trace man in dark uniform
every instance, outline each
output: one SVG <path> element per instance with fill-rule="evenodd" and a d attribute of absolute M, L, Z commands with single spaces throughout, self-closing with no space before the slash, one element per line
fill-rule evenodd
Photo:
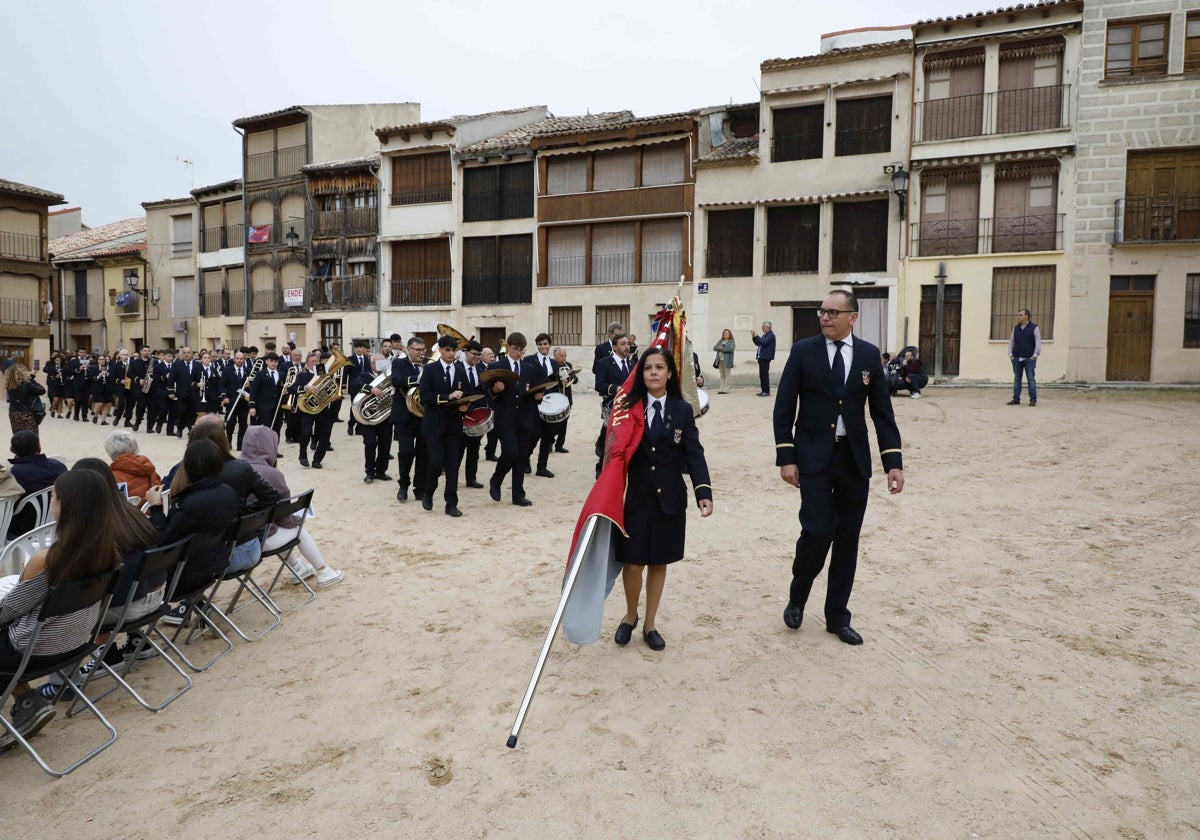
<path fill-rule="evenodd" d="M 515 331 L 507 336 L 507 353 L 490 366 L 489 370 L 506 369 L 516 374 L 518 380 L 508 385 L 502 381 L 494 381 L 490 385 L 495 414 L 495 425 L 500 441 L 500 455 L 496 469 L 490 481 L 490 495 L 496 502 L 501 500 L 501 484 L 510 471 L 512 475 L 512 500 L 515 505 L 526 507 L 534 504 L 524 495 L 524 470 L 536 432 L 536 404 L 525 394 L 529 383 L 523 379 L 521 361 L 526 345 L 524 334 Z"/>
<path fill-rule="evenodd" d="M 249 391 L 249 400 L 248 419 L 252 425 L 269 425 L 278 436 L 283 417 L 283 411 L 277 411 L 283 392 L 283 377 L 278 370 L 279 356 L 273 351 L 268 351 L 264 357 L 265 363 L 264 369 L 254 378 Z"/>
<path fill-rule="evenodd" d="M 390 452 L 393 434 L 393 427 L 389 416 L 379 423 L 373 424 L 358 423 L 358 430 L 363 439 L 364 453 L 364 483 L 371 483 L 375 480 L 392 480 L 386 470 L 391 457 Z M 356 395 L 366 388 L 375 397 L 383 397 L 384 391 L 379 387 L 371 387 L 374 377 L 370 377 L 360 385 L 352 385 L 351 394 Z M 391 361 L 381 353 L 376 353 L 371 358 L 371 367 L 381 364 L 385 365 L 385 370 L 390 370 Z"/>
<path fill-rule="evenodd" d="M 598 369 L 602 360 L 612 355 L 616 339 L 624 335 L 624 325 L 619 322 L 613 322 L 608 325 L 607 330 L 607 338 L 595 346 L 595 356 L 592 370 L 593 374 L 598 374 Z"/>
<path fill-rule="evenodd" d="M 468 395 L 476 393 L 485 393 L 485 400 L 471 404 L 472 409 L 486 405 L 491 410 L 491 404 L 483 388 L 482 376 L 487 366 L 481 361 L 483 348 L 477 340 L 471 339 L 464 350 L 467 381 L 464 386 L 464 390 Z M 483 442 L 483 436 L 472 436 L 464 435 L 465 469 L 465 487 L 482 490 L 483 485 L 478 480 L 479 455 Z"/>
<path fill-rule="evenodd" d="M 425 352 L 424 340 L 414 336 L 408 340 L 405 354 L 397 356 L 393 361 L 391 371 L 391 380 L 394 390 L 391 416 L 398 453 L 398 482 L 397 501 L 407 501 L 410 485 L 416 498 L 421 498 L 425 495 L 426 477 L 426 451 L 420 431 L 420 418 L 412 415 L 407 404 L 406 395 L 411 388 L 419 386 L 421 367 Z"/>
<path fill-rule="evenodd" d="M 232 444 L 234 429 L 237 428 L 236 448 L 240 450 L 244 438 L 248 416 L 248 394 L 244 392 L 244 383 L 251 370 L 246 361 L 246 355 L 240 349 L 234 354 L 232 363 L 226 366 L 222 376 L 222 396 L 221 405 L 226 414 L 226 434 Z"/>
<path fill-rule="evenodd" d="M 901 493 L 904 483 L 900 435 L 893 414 L 879 349 L 851 335 L 859 307 L 853 293 L 838 289 L 829 293 L 818 311 L 822 334 L 794 343 L 779 384 L 773 416 L 777 461 L 783 481 L 801 490 L 801 533 L 796 545 L 789 599 L 783 618 L 788 628 L 799 628 L 808 596 L 832 546 L 825 611 L 826 629 L 848 645 L 862 645 L 862 638 L 850 625 L 851 614 L 847 607 L 856 569 L 859 534 L 867 505 L 871 465 L 865 410 L 868 405 L 890 493 Z"/>
<path fill-rule="evenodd" d="M 633 368 L 633 363 L 628 358 L 628 337 L 621 335 L 614 340 L 611 355 L 597 362 L 595 388 L 602 401 L 601 406 L 602 425 L 595 446 L 597 457 L 596 476 L 599 477 L 603 464 L 607 420 L 615 396 Z"/>
<path fill-rule="evenodd" d="M 552 438 L 555 452 L 567 454 L 569 450 L 565 447 L 568 423 L 568 419 L 555 424 L 555 428 Z M 569 373 L 574 370 L 574 366 L 568 361 L 566 348 L 558 347 L 553 350 L 553 357 L 558 364 L 560 377 L 564 376 L 563 371 Z M 573 407 L 573 389 L 569 381 L 564 381 L 561 391 L 566 395 L 569 405 Z"/>
<path fill-rule="evenodd" d="M 322 469 L 323 458 L 328 451 L 335 410 L 332 406 L 339 401 L 341 397 L 335 397 L 331 404 L 315 415 L 301 412 L 299 464 L 307 468 L 310 464 L 307 456 L 310 442 L 313 448 L 312 468 Z M 318 375 L 317 366 L 329 357 L 322 355 L 320 351 L 314 350 L 308 354 L 306 368 L 299 374 L 293 388 L 297 395 L 306 391 L 313 394 L 320 393 L 318 388 L 313 386 L 313 381 Z"/>
<path fill-rule="evenodd" d="M 87 421 L 89 414 L 89 380 L 88 373 L 92 360 L 89 354 L 82 349 L 77 351 L 76 357 L 68 365 L 68 373 L 70 377 L 69 385 L 74 403 L 73 417 L 77 421 Z"/>
<path fill-rule="evenodd" d="M 496 453 L 499 441 L 498 433 L 493 426 L 486 436 L 486 444 L 484 447 L 485 456 L 487 461 L 494 462 L 498 461 L 498 457 Z M 484 346 L 480 353 L 479 362 L 483 370 L 488 369 L 496 360 L 496 355 L 492 348 Z M 489 405 L 491 405 L 491 397 L 489 391 L 488 396 Z"/>
<path fill-rule="evenodd" d="M 351 365 L 346 368 L 347 393 L 350 398 L 359 393 L 362 387 L 370 382 L 372 378 L 370 342 L 366 339 L 354 339 L 353 344 L 353 353 L 350 358 Z M 348 435 L 354 435 L 358 425 L 352 411 L 346 422 Z"/>
<path fill-rule="evenodd" d="M 150 417 L 148 421 L 148 431 L 162 434 L 164 422 L 167 428 L 167 434 L 174 436 L 174 417 L 172 412 L 173 384 L 171 366 L 174 360 L 172 351 L 165 350 L 160 352 L 153 368 L 150 398 Z"/>
<path fill-rule="evenodd" d="M 295 410 L 286 412 L 281 410 L 279 414 L 283 417 L 284 439 L 286 443 L 295 443 L 299 440 L 300 412 Z M 282 360 L 279 367 L 281 378 L 286 382 L 292 369 L 295 368 L 297 376 L 304 368 L 303 351 L 291 348 L 288 357 Z M 289 394 L 294 392 L 289 390 Z"/>
<path fill-rule="evenodd" d="M 465 366 L 455 360 L 457 340 L 446 334 L 437 341 L 439 359 L 424 366 L 420 380 L 420 390 L 424 412 L 421 422 L 421 429 L 428 455 L 427 478 L 422 503 L 424 510 L 431 510 L 439 479 L 443 474 L 446 481 L 444 496 L 446 514 L 453 517 L 463 516 L 458 507 L 457 485 L 462 456 L 462 414 L 467 406 L 452 404 L 464 395 L 467 378 Z"/>
<path fill-rule="evenodd" d="M 547 393 L 561 392 L 558 373 L 558 363 L 550 356 L 551 344 L 551 336 L 545 332 L 535 336 L 536 354 L 522 358 L 523 374 L 531 388 L 551 381 L 556 384 L 537 395 L 535 400 L 540 403 Z M 531 454 L 535 446 L 538 450 L 536 475 L 553 479 L 554 475 L 548 468 L 548 461 L 558 424 L 546 422 L 534 406 L 536 417 L 535 435 L 530 445 Z"/>
<path fill-rule="evenodd" d="M 139 349 L 138 355 L 131 359 L 127 368 L 127 375 L 131 381 L 123 414 L 123 418 L 127 427 L 131 426 L 135 432 L 139 430 L 139 426 L 144 420 L 148 405 L 148 394 L 144 392 L 142 384 L 153 363 L 151 359 L 149 346 L 142 345 Z"/>
<path fill-rule="evenodd" d="M 202 369 L 201 364 L 193 359 L 193 350 L 185 345 L 180 352 L 180 358 L 171 365 L 171 376 L 174 387 L 174 399 L 171 406 L 173 410 L 172 422 L 175 427 L 177 437 L 182 437 L 185 428 L 190 429 L 194 424 L 197 413 L 199 381 Z"/>

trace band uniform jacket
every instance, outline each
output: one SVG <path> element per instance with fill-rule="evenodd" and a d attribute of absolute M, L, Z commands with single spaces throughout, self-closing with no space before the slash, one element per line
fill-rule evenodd
<path fill-rule="evenodd" d="M 505 387 L 503 391 L 497 394 L 489 386 L 494 413 L 495 429 L 524 427 L 532 429 L 536 422 L 536 407 L 530 413 L 526 406 L 534 401 L 526 397 L 525 392 L 528 386 L 523 367 L 521 365 L 520 381 Z M 487 369 L 503 369 L 512 370 L 511 358 L 506 354 L 489 365 Z"/>
<path fill-rule="evenodd" d="M 349 371 L 349 394 L 351 398 L 361 392 L 362 388 L 370 383 L 375 375 L 371 367 L 371 354 L 368 352 L 362 356 L 361 363 L 358 353 L 350 357 L 351 364 L 343 369 Z"/>
<path fill-rule="evenodd" d="M 598 362 L 595 387 L 602 400 L 602 406 L 609 406 L 621 386 L 627 378 L 627 374 L 622 372 L 616 356 L 610 354 L 607 358 Z M 632 371 L 634 363 L 632 360 L 627 360 Z"/>
<path fill-rule="evenodd" d="M 172 392 L 173 384 L 170 367 L 163 361 L 159 360 L 154 362 L 151 386 L 151 396 L 165 398 L 169 397 Z"/>
<path fill-rule="evenodd" d="M 140 355 L 131 358 L 127 368 L 127 374 L 131 381 L 131 387 L 134 392 L 138 394 L 142 393 L 139 382 L 145 378 L 148 367 L 153 364 L 153 360 L 143 360 Z"/>
<path fill-rule="evenodd" d="M 184 400 L 198 400 L 198 382 L 202 367 L 201 363 L 193 359 L 191 363 L 176 359 L 171 366 L 171 377 L 177 399 Z"/>
<path fill-rule="evenodd" d="M 686 512 L 689 503 L 683 472 L 690 473 L 697 502 L 713 498 L 708 470 L 691 405 L 682 399 L 668 395 L 664 400 L 664 439 L 652 442 L 647 428 L 629 463 L 628 487 L 636 487 L 649 499 L 651 491 L 662 513 L 672 515 Z"/>
<path fill-rule="evenodd" d="M 419 387 L 421 372 L 421 367 L 413 364 L 406 353 L 393 358 L 390 377 L 394 390 L 390 418 L 392 423 L 397 425 L 409 422 L 413 419 L 406 402 L 406 394 L 412 387 Z"/>
<path fill-rule="evenodd" d="M 224 369 L 221 379 L 221 387 L 222 397 L 229 399 L 231 406 L 237 398 L 237 391 L 241 389 L 245 378 L 249 375 L 251 367 L 249 363 L 243 364 L 240 377 L 236 365 L 231 362 Z M 245 403 L 245 397 L 240 404 Z"/>
<path fill-rule="evenodd" d="M 559 363 L 551 357 L 547 357 L 551 368 L 551 374 L 547 375 L 538 354 L 522 358 L 522 378 L 528 379 L 528 387 L 534 387 L 552 380 L 557 384 L 553 387 L 545 389 L 544 393 L 550 393 L 561 392 L 561 384 L 559 384 Z"/>
<path fill-rule="evenodd" d="M 601 362 L 606 358 L 612 356 L 612 352 L 613 346 L 611 340 L 606 340 L 596 345 L 595 350 L 594 362 L 592 368 L 592 373 L 598 375 Z"/>
<path fill-rule="evenodd" d="M 426 364 L 421 374 L 420 387 L 421 400 L 425 408 L 421 423 L 421 434 L 428 436 L 458 435 L 462 428 L 462 415 L 457 406 L 448 405 L 450 395 L 453 391 L 460 390 L 466 393 L 470 390 L 464 365 L 460 362 L 452 363 L 454 374 L 454 385 L 449 382 L 441 360 Z"/>
<path fill-rule="evenodd" d="M 126 364 L 118 360 L 110 363 L 109 368 L 108 388 L 111 395 L 119 395 L 124 393 L 124 386 L 122 382 L 126 375 Z"/>
<path fill-rule="evenodd" d="M 844 395 L 840 399 L 835 391 L 832 371 L 824 334 L 797 341 L 792 347 L 777 390 L 773 421 L 778 466 L 796 464 L 801 474 L 816 474 L 828 464 L 833 455 L 837 418 L 841 415 L 854 461 L 863 479 L 871 476 L 870 451 L 865 412 L 869 406 L 884 470 L 902 469 L 901 439 L 893 412 L 878 348 L 856 337 L 852 339 L 852 360 L 848 369 Z"/>
<path fill-rule="evenodd" d="M 278 383 L 272 382 L 272 372 L 265 366 L 251 383 L 249 405 L 256 410 L 256 415 L 262 424 L 270 424 L 280 402 L 281 395 L 283 391 L 284 376 L 278 369 L 274 372 L 278 379 Z"/>

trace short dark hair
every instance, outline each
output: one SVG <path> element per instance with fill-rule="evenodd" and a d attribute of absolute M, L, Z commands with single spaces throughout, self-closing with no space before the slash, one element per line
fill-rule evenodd
<path fill-rule="evenodd" d="M 453 336 L 445 335 L 439 338 L 436 345 L 440 348 L 450 348 L 457 349 L 458 345 L 458 341 Z"/>
<path fill-rule="evenodd" d="M 277 344 L 273 341 L 265 341 L 265 347 L 268 352 L 276 350 Z"/>
<path fill-rule="evenodd" d="M 534 343 L 537 344 L 543 341 L 552 342 L 553 340 L 552 336 L 547 333 L 543 332 L 535 336 Z"/>
<path fill-rule="evenodd" d="M 272 350 L 265 354 L 264 359 L 267 361 L 275 360 L 273 361 L 279 361 L 281 357 L 275 352 Z"/>
<path fill-rule="evenodd" d="M 483 348 L 482 344 L 477 339 L 470 339 L 467 343 L 465 350 L 467 351 L 482 352 Z"/>
<path fill-rule="evenodd" d="M 523 349 L 527 346 L 527 341 L 523 333 L 517 332 L 508 333 L 506 340 L 506 344 Z"/>
<path fill-rule="evenodd" d="M 402 336 L 398 333 L 392 333 L 388 338 L 388 340 L 394 343 L 402 342 Z"/>
<path fill-rule="evenodd" d="M 843 296 L 846 302 L 846 306 L 849 311 L 858 312 L 858 306 L 857 299 L 851 291 L 839 288 L 831 290 L 828 294 L 832 295 L 834 294 Z"/>
<path fill-rule="evenodd" d="M 409 338 L 407 342 L 407 346 L 411 348 L 418 344 L 425 344 L 424 340 L 419 336 L 414 336 Z"/>
<path fill-rule="evenodd" d="M 1026 317 L 1031 319 L 1032 316 L 1030 310 L 1027 308 L 1022 308 L 1019 312 L 1024 314 Z"/>
<path fill-rule="evenodd" d="M 19 457 L 25 456 L 36 455 L 41 451 L 40 438 L 36 432 L 29 430 L 24 430 L 15 433 L 12 437 L 10 446 L 13 454 Z"/>
<path fill-rule="evenodd" d="M 370 347 L 371 342 L 367 339 L 363 338 L 354 339 L 352 343 L 354 347 Z"/>

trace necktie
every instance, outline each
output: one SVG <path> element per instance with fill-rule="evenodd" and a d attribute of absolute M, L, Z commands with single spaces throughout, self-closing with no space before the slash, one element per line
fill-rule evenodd
<path fill-rule="evenodd" d="M 543 367 L 544 371 L 548 377 L 551 375 L 551 367 L 549 361 L 547 357 L 542 357 Z"/>
<path fill-rule="evenodd" d="M 452 369 L 450 365 L 444 365 L 445 374 L 448 382 L 452 389 L 453 386 L 453 373 Z"/>
<path fill-rule="evenodd" d="M 662 439 L 664 434 L 664 426 L 662 416 L 662 409 L 660 400 L 653 400 L 653 411 L 650 426 L 650 433 L 651 439 L 657 441 Z"/>
<path fill-rule="evenodd" d="M 845 385 L 846 373 L 844 360 L 841 352 L 846 342 L 838 340 L 834 342 L 835 348 L 835 352 L 832 364 L 832 374 L 834 382 L 834 392 L 839 397 L 845 395 Z"/>
<path fill-rule="evenodd" d="M 274 385 L 278 385 L 278 375 L 276 371 L 272 371 L 272 381 Z"/>
<path fill-rule="evenodd" d="M 621 370 L 623 376 L 627 376 L 629 372 L 627 359 L 622 359 L 620 365 L 621 363 Z"/>
<path fill-rule="evenodd" d="M 476 373 L 474 367 L 468 368 L 468 376 L 470 383 L 473 388 L 478 385 L 475 375 Z"/>
<path fill-rule="evenodd" d="M 519 375 L 520 371 L 519 370 L 519 363 L 515 359 L 512 363 L 513 367 L 513 372 Z"/>

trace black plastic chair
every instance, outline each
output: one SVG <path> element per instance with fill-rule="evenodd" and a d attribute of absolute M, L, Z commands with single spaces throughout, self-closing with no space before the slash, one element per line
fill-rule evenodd
<path fill-rule="evenodd" d="M 264 561 L 269 557 L 279 557 L 281 564 L 267 590 L 268 595 L 272 594 L 285 570 L 301 585 L 307 590 L 308 595 L 298 606 L 308 604 L 316 598 L 316 592 L 301 576 L 292 569 L 288 562 L 299 543 L 315 490 L 310 489 L 299 495 L 276 503 L 275 514 L 275 522 L 299 513 L 301 519 L 295 537 L 283 544 L 268 551 L 264 550 L 262 557 Z"/>
<path fill-rule="evenodd" d="M 11 672 L 0 672 L 0 681 L 6 681 L 6 687 L 0 697 L 0 709 L 7 704 L 18 684 L 55 674 L 62 680 L 65 688 L 83 660 L 95 650 L 99 619 L 84 643 L 70 651 L 53 657 L 38 657 L 34 663 L 31 652 L 46 623 L 52 619 L 69 615 L 99 603 L 101 617 L 110 601 L 119 573 L 114 569 L 79 581 L 62 583 L 50 589 L 39 611 L 36 625 L 18 668 Z M 9 720 L 0 715 L 0 724 L 48 775 L 59 778 L 78 768 L 112 745 L 117 739 L 117 731 L 91 700 L 80 694 L 81 700 L 110 734 L 108 739 L 62 770 L 51 767 Z"/>
<path fill-rule="evenodd" d="M 263 562 L 261 553 L 252 566 L 238 571 L 226 571 L 207 597 L 209 610 L 224 620 L 237 635 L 247 642 L 257 641 L 281 623 L 281 611 L 268 594 L 252 579 L 253 571 Z M 242 516 L 238 521 L 235 546 L 255 537 L 259 539 L 260 547 L 265 540 L 268 528 L 275 519 L 275 505 L 271 505 L 258 511 Z M 254 636 L 249 635 L 232 620 L 231 615 L 250 605 L 256 601 L 270 615 L 271 623 Z M 224 581 L 238 581 L 239 585 L 226 611 L 222 611 L 216 604 L 216 594 Z M 238 606 L 238 602 L 245 591 L 255 600 Z"/>
<path fill-rule="evenodd" d="M 100 626 L 100 634 L 110 633 L 107 641 L 96 655 L 97 663 L 75 691 L 80 694 L 84 693 L 92 680 L 103 671 L 117 682 L 93 699 L 97 702 L 122 687 L 136 701 L 149 711 L 160 711 L 192 688 L 192 679 L 151 636 L 157 634 L 166 643 L 170 643 L 158 628 L 159 620 L 169 612 L 174 593 L 185 567 L 187 550 L 193 537 L 188 536 L 172 544 L 148 549 L 143 553 L 140 569 L 129 577 L 130 588 L 118 621 Z M 176 690 L 160 703 L 154 705 L 144 697 L 126 679 L 140 663 L 138 656 L 148 646 L 185 680 L 184 686 Z M 125 618 L 139 584 L 164 572 L 170 572 L 170 577 L 164 591 L 163 604 L 147 615 L 131 620 Z M 135 643 L 134 651 L 126 661 L 115 668 L 103 660 L 120 632 L 126 632 Z M 67 712 L 69 718 L 82 710 L 78 697 Z"/>

